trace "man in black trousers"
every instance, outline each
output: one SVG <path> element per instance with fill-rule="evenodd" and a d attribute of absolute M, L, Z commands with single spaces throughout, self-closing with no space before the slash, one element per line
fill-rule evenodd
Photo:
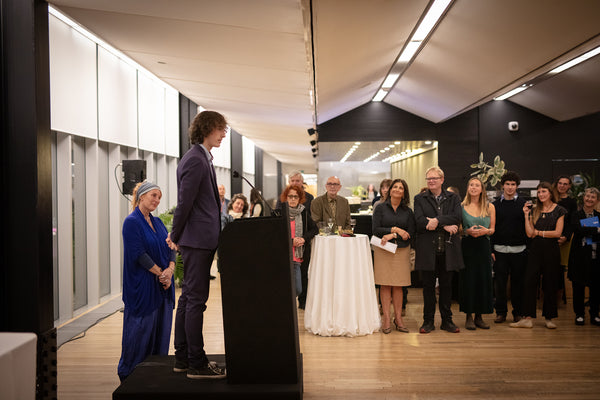
<path fill-rule="evenodd" d="M 454 272 L 464 268 L 462 255 L 460 235 L 458 235 L 458 228 L 462 221 L 462 211 L 460 198 L 454 193 L 442 189 L 445 174 L 438 166 L 429 168 L 426 172 L 427 189 L 414 198 L 414 211 L 417 224 L 415 269 L 420 271 L 423 284 L 424 310 L 424 321 L 419 333 L 428 333 L 435 329 L 434 321 L 436 298 L 435 288 L 436 278 L 439 278 L 439 308 L 442 319 L 441 329 L 454 333 L 459 333 L 459 328 L 453 323 L 451 310 L 452 280 Z"/>
<path fill-rule="evenodd" d="M 512 311 L 514 322 L 518 322 L 523 314 L 522 303 L 524 277 L 527 261 L 525 222 L 523 210 L 526 200 L 518 196 L 517 191 L 521 179 L 516 172 L 509 171 L 501 177 L 503 193 L 501 197 L 493 202 L 496 212 L 496 229 L 491 238 L 494 276 L 495 300 L 496 318 L 494 323 L 503 323 L 506 319 L 508 310 L 507 305 L 507 284 L 510 274 Z"/>

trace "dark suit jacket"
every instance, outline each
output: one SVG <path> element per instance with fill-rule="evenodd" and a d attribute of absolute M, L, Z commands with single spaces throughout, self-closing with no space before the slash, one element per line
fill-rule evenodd
<path fill-rule="evenodd" d="M 449 225 L 460 225 L 462 221 L 462 211 L 460 198 L 454 193 L 443 190 L 445 198 L 440 205 L 441 215 L 438 216 L 436 199 L 428 190 L 414 197 L 414 211 L 417 227 L 415 246 L 416 253 L 415 264 L 415 270 L 433 271 L 435 268 L 436 246 L 436 238 L 440 229 L 444 232 L 447 240 L 449 235 L 442 227 Z M 447 271 L 456 271 L 464 268 L 462 255 L 460 235 L 455 233 L 452 237 L 451 244 L 445 242 L 446 266 Z M 430 231 L 425 228 L 428 222 L 427 217 L 432 218 L 437 217 L 439 221 L 438 228 L 434 231 Z"/>
<path fill-rule="evenodd" d="M 220 229 L 220 202 L 216 180 L 212 164 L 201 145 L 197 144 L 192 146 L 182 158 L 177 169 L 178 200 L 174 215 L 171 238 L 175 244 L 189 247 L 212 250 L 217 248 Z"/>
<path fill-rule="evenodd" d="M 341 196 L 336 196 L 336 214 L 335 216 L 331 214 L 331 210 L 328 203 L 327 193 L 314 199 L 311 204 L 311 213 L 312 219 L 316 222 L 322 221 L 326 223 L 329 218 L 334 219 L 335 227 L 342 226 L 344 230 L 350 228 L 350 214 L 351 214 L 348 200 Z"/>

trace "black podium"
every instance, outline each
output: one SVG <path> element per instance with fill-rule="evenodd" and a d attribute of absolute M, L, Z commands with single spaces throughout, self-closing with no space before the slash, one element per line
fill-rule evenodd
<path fill-rule="evenodd" d="M 113 393 L 113 400 L 196 399 L 289 399 L 300 400 L 303 395 L 302 357 L 299 348 L 296 302 L 291 260 L 291 243 L 287 208 L 282 211 L 283 216 L 238 219 L 227 225 L 220 236 L 219 250 L 225 349 L 226 355 L 208 355 L 209 359 L 227 368 L 227 379 L 213 380 L 194 380 L 186 378 L 186 373 L 173 373 L 174 356 L 151 356 L 137 366 L 133 372 Z"/>
<path fill-rule="evenodd" d="M 300 398 L 302 390 L 302 363 L 299 345 L 295 289 L 292 271 L 290 229 L 287 211 L 285 206 L 281 216 L 238 219 L 226 226 L 221 235 L 219 248 L 223 317 L 225 340 L 227 378 L 229 384 L 253 384 L 298 385 Z"/>

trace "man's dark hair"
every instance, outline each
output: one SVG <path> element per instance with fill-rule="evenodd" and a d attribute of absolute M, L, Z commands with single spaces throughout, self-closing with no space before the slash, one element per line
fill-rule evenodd
<path fill-rule="evenodd" d="M 501 178 L 501 186 L 502 184 L 503 186 L 506 181 L 512 181 L 516 182 L 517 186 L 519 186 L 521 181 L 519 176 L 516 172 L 512 171 L 507 171 Z"/>
<path fill-rule="evenodd" d="M 189 130 L 190 144 L 202 144 L 207 136 L 215 129 L 223 129 L 227 127 L 227 122 L 224 117 L 224 116 L 217 112 L 213 111 L 203 111 L 196 115 L 196 116 L 190 125 Z"/>

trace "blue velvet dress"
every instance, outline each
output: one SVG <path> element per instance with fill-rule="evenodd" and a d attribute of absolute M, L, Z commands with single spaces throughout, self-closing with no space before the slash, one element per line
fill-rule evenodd
<path fill-rule="evenodd" d="M 168 268 L 169 262 L 175 260 L 175 252 L 170 249 L 165 242 L 168 232 L 160 219 L 150 215 L 154 231 L 148 224 L 138 207 L 125 219 L 122 230 L 124 255 L 123 278 L 123 293 L 124 311 L 122 345 L 122 352 L 118 367 L 118 374 L 121 380 L 130 375 L 134 368 L 148 356 L 157 354 L 164 355 L 168 354 L 173 312 L 175 302 L 174 283 L 165 291 L 157 277 L 148 270 L 155 264 L 162 269 Z"/>

